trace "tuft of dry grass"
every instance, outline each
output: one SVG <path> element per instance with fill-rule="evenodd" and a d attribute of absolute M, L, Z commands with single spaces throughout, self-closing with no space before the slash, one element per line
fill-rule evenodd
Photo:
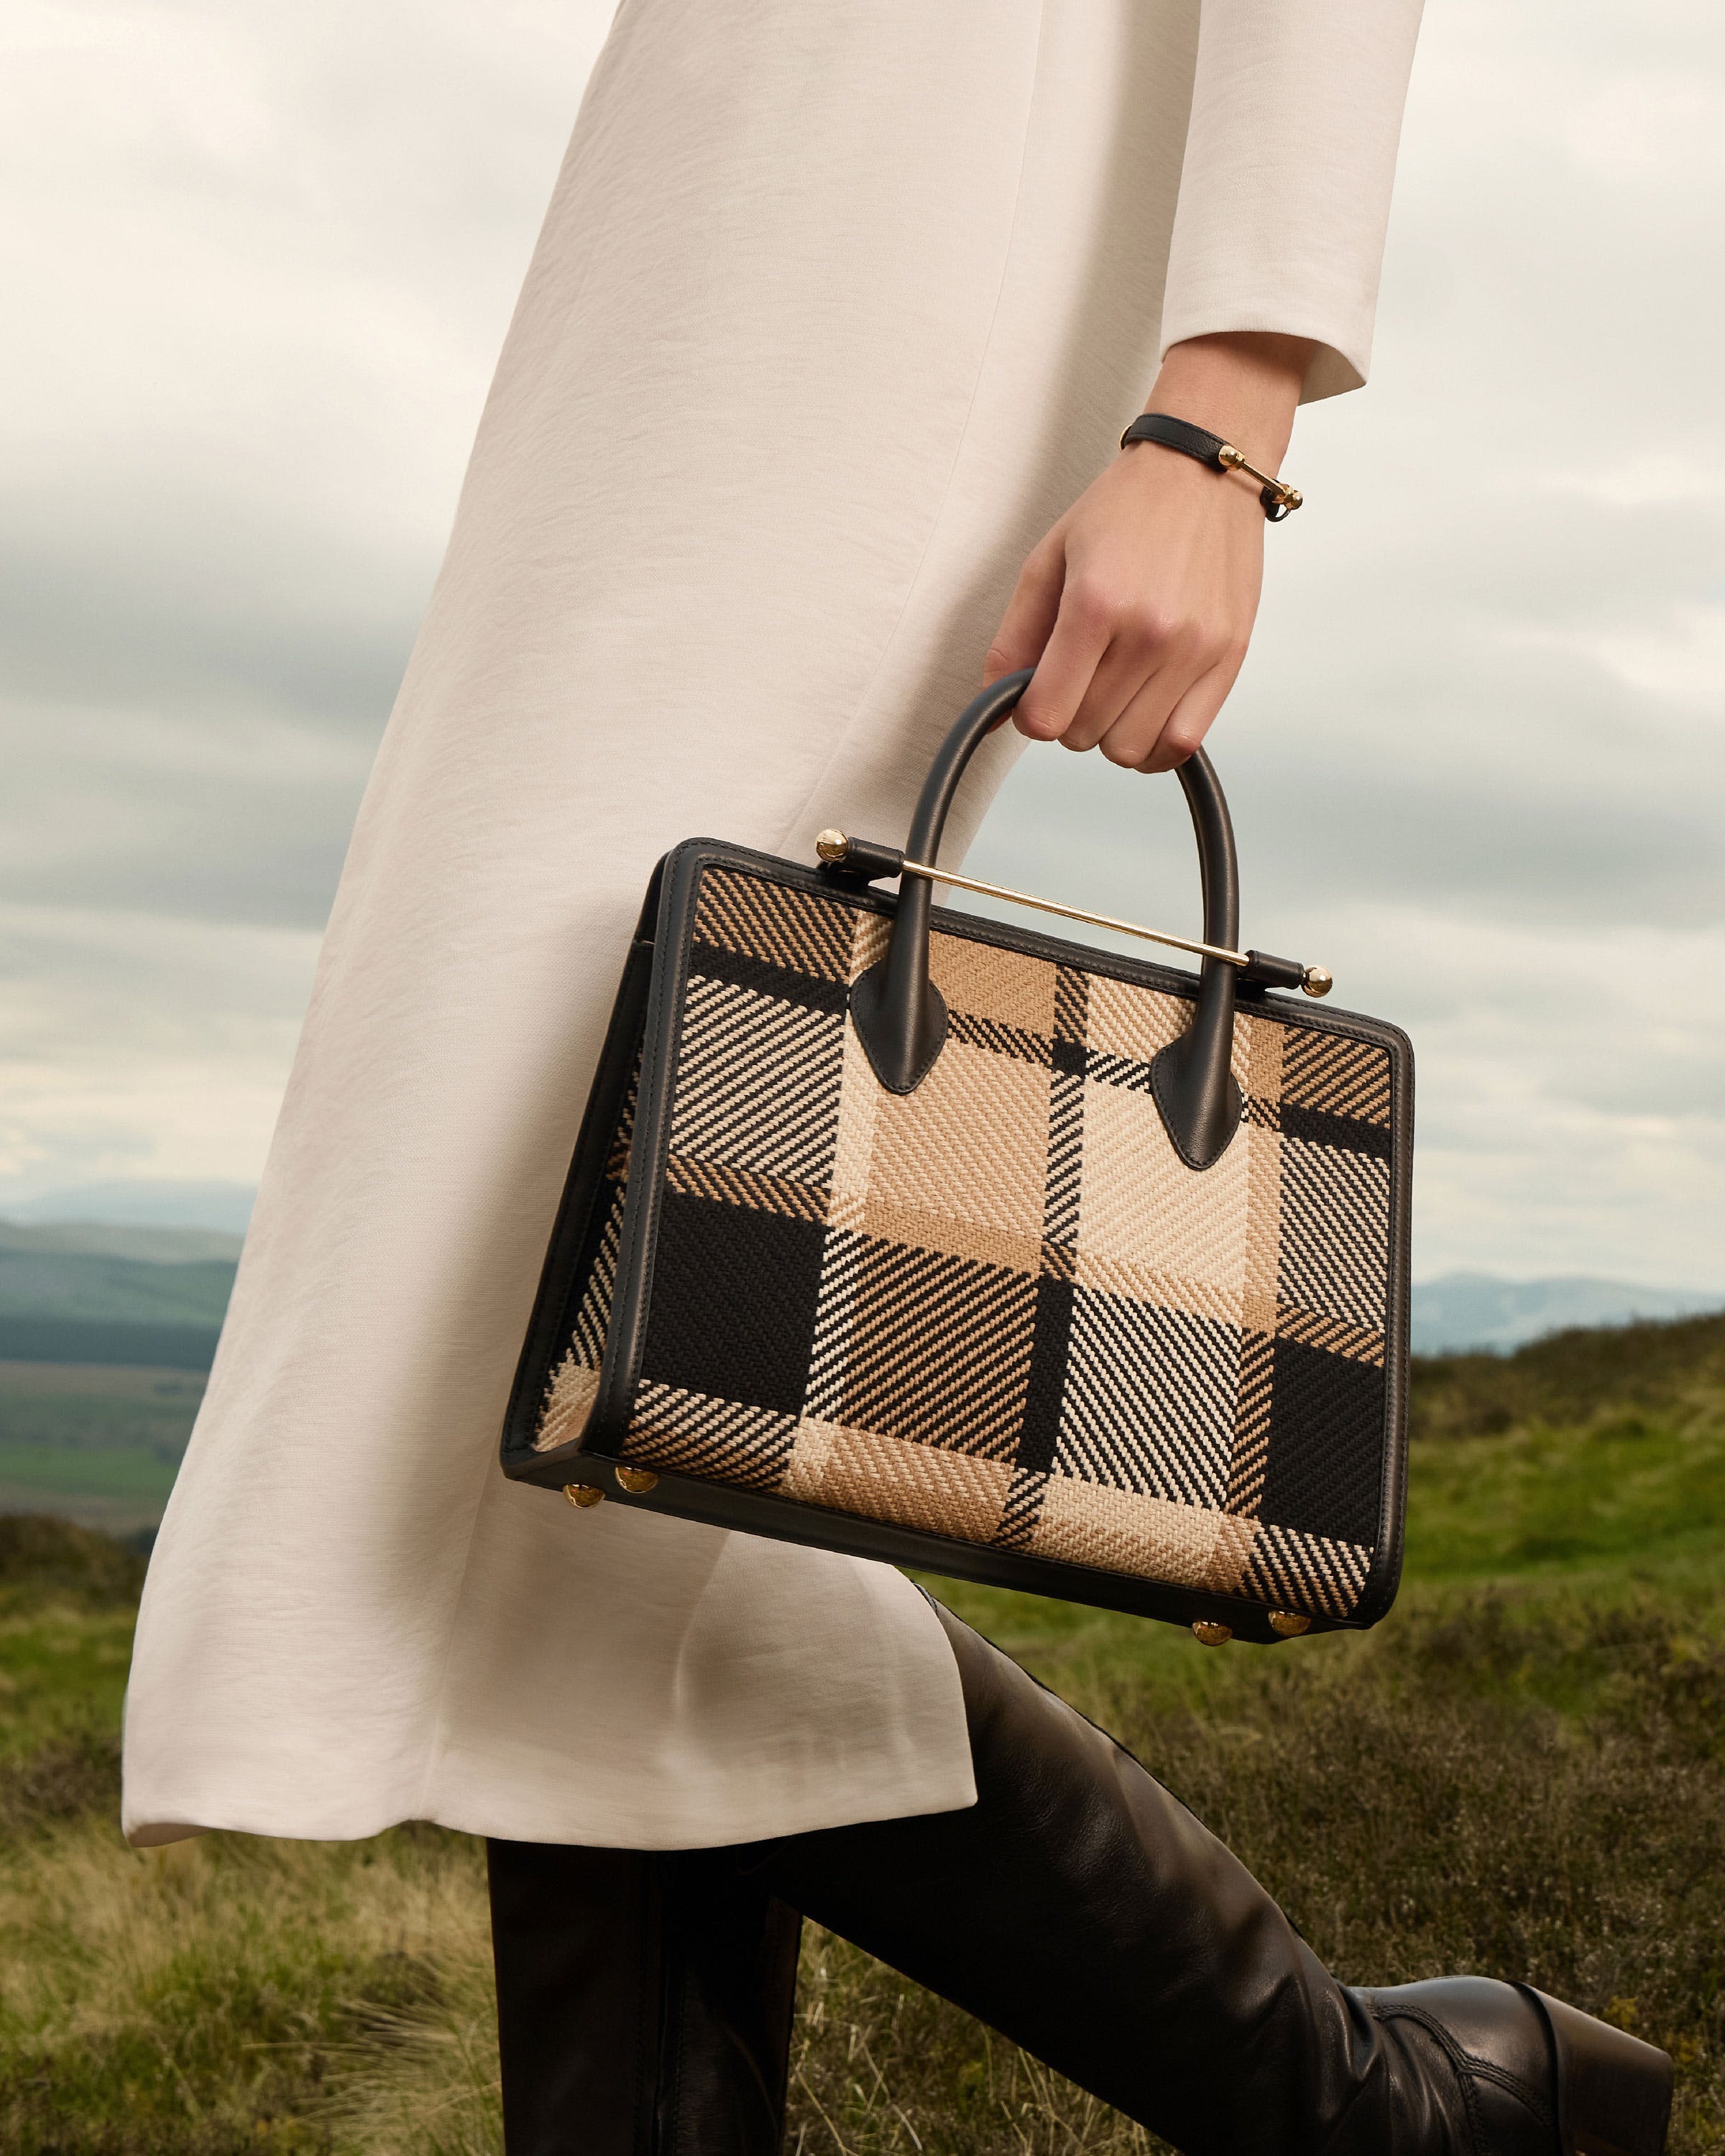
<path fill-rule="evenodd" d="M 433 1958 L 436 1989 L 425 2001 L 376 2016 L 335 2058 L 326 2096 L 317 2112 L 329 2135 L 331 2156 L 501 2156 L 503 2144 L 495 1995 L 488 1933 L 481 1911 L 478 1922 L 443 1939 Z M 475 1843 L 473 1852 L 482 1870 L 483 1859 Z"/>
<path fill-rule="evenodd" d="M 1164 2144 L 952 2006 L 900 1978 L 841 1939 L 811 1926 L 806 1928 L 791 2077 L 787 2156 L 1150 2156 Z"/>
<path fill-rule="evenodd" d="M 19 2156 L 223 2156 L 259 2148 L 327 2151 L 336 2145 L 325 2113 L 353 2060 L 387 2055 L 404 2027 L 448 2020 L 449 1965 L 472 1965 L 485 1948 L 484 1881 L 479 1851 L 469 1839 L 418 1828 L 351 1846 L 210 1836 L 143 1855 L 125 1849 L 105 1817 L 49 1826 L 11 1850 L 0 1892 L 0 2140 Z"/>

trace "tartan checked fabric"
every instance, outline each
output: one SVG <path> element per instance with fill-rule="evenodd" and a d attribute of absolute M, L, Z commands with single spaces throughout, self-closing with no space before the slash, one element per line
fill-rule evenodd
<path fill-rule="evenodd" d="M 1249 1009 L 1236 1019 L 1234 1067 L 1246 1114 L 1225 1155 L 1199 1175 L 1173 1154 L 1150 1091 L 1151 1059 L 1189 1022 L 1182 998 L 936 929 L 930 965 L 951 1012 L 947 1047 L 918 1090 L 901 1097 L 880 1087 L 846 1018 L 849 983 L 883 952 L 888 921 L 834 897 L 714 866 L 704 870 L 687 975 L 641 1375 L 623 1454 L 629 1461 L 950 1537 L 1317 1614 L 1347 1617 L 1363 1587 L 1378 1532 L 1391 1236 L 1390 1059 L 1384 1049 Z M 544 1400 L 534 1445 L 546 1450 L 578 1438 L 597 1392 L 627 1186 L 632 1095 L 608 1161 L 569 1343 Z"/>

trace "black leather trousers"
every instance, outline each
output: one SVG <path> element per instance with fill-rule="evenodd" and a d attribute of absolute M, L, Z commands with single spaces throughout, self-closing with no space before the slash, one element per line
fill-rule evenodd
<path fill-rule="evenodd" d="M 490 1847 L 508 2156 L 775 2156 L 782 2133 L 799 1915 L 806 1914 L 983 2020 L 1064 2074 L 1194 2156 L 1562 2156 L 1576 2146 L 1558 2116 L 1558 2042 L 1543 2000 L 1520 1987 L 1464 1978 L 1376 1992 L 1347 1989 L 1330 1975 L 1249 1871 L 1127 1753 L 944 1611 L 963 1678 L 979 1799 L 973 1809 L 843 1828 L 732 1849 L 654 1854 L 495 1844 Z M 1662 2144 L 1659 2138 L 1609 2143 L 1633 2156 Z"/>

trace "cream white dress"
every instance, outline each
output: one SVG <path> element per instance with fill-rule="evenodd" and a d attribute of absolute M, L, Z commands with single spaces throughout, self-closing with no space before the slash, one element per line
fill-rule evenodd
<path fill-rule="evenodd" d="M 969 693 L 1022 556 L 1107 459 L 1169 343 L 1204 332 L 1271 329 L 1317 340 L 1309 398 L 1363 380 L 1417 0 L 626 0 L 595 69 L 482 420 L 449 551 L 362 809 L 208 1394 L 155 1551 L 139 1625 L 126 1713 L 125 1830 L 142 1845 L 208 1828 L 352 1838 L 416 1817 L 501 1837 L 645 1846 L 703 1845 L 966 1804 L 973 1794 L 956 1671 L 932 1613 L 893 1570 L 506 1484 L 495 1463 L 501 1409 L 631 921 L 656 855 L 697 833 L 805 858 L 821 825 L 900 831 L 932 744 Z M 956 858 L 1005 767 L 1006 742 L 975 774 L 952 834 Z"/>

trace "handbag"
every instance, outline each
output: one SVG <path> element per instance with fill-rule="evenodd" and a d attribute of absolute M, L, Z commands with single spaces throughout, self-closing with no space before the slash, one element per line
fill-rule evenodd
<path fill-rule="evenodd" d="M 826 832 L 813 866 L 705 838 L 679 844 L 655 870 L 625 967 L 550 1243 L 504 1426 L 502 1470 L 588 1507 L 603 1499 L 947 1575 L 1189 1625 L 1209 1644 L 1371 1625 L 1389 1608 L 1399 1578 L 1404 1512 L 1413 1055 L 1394 1025 L 1312 1005 L 1327 974 L 1237 948 L 1237 860 L 1224 797 L 1202 752 L 1178 768 L 1199 844 L 1204 941 L 1132 931 L 1201 957 L 1197 975 L 932 905 L 933 882 L 993 890 L 937 867 L 947 811 L 970 755 L 1023 693 L 1029 672 L 1008 675 L 971 702 L 934 757 L 903 850 Z M 1115 928 L 1130 926 L 1032 898 L 1024 902 Z"/>

